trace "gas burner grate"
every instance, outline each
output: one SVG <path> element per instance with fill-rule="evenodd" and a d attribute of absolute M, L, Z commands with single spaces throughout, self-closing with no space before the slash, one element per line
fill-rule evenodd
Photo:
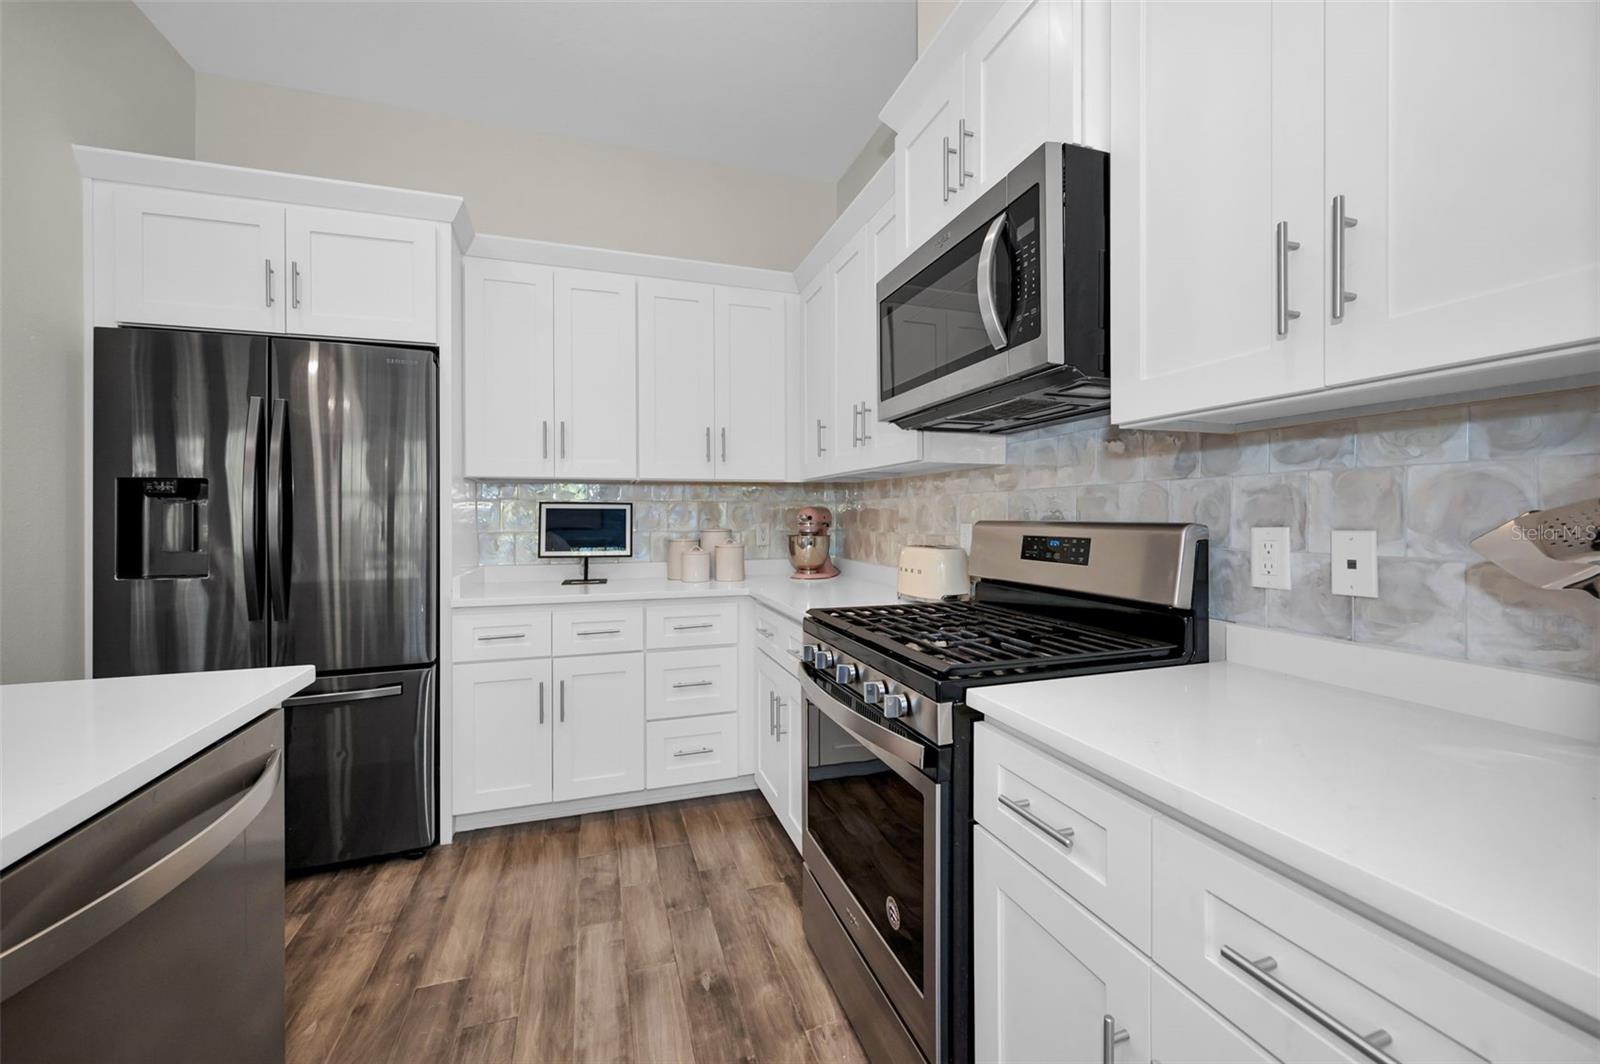
<path fill-rule="evenodd" d="M 815 611 L 816 615 L 859 640 L 915 662 L 949 679 L 1027 673 L 1063 666 L 1075 666 L 1102 660 L 1161 656 L 1175 649 L 1171 643 L 1008 608 L 968 602 L 942 602 L 835 608 Z"/>

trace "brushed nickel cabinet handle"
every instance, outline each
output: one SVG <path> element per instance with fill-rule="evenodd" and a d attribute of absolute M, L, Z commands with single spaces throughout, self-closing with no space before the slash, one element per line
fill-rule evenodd
<path fill-rule="evenodd" d="M 1069 827 L 1055 827 L 1031 810 L 1031 800 L 1027 798 L 1014 798 L 1001 793 L 998 797 L 1001 804 L 1060 844 L 1065 849 L 1070 851 L 1074 844 L 1075 829 Z"/>
<path fill-rule="evenodd" d="M 682 631 L 712 629 L 716 625 L 711 622 L 705 622 L 703 623 L 681 624 L 673 625 L 673 631 Z"/>
<path fill-rule="evenodd" d="M 975 131 L 968 128 L 964 117 L 958 124 L 959 131 L 958 146 L 958 185 L 963 188 L 967 180 L 975 177 L 975 173 L 969 170 L 966 161 L 966 146 L 968 140 L 975 137 Z"/>
<path fill-rule="evenodd" d="M 602 635 L 621 634 L 621 628 L 608 628 L 606 629 L 598 629 L 576 632 L 575 634 L 580 637 Z"/>
<path fill-rule="evenodd" d="M 538 722 L 542 725 L 545 720 L 545 685 L 543 681 L 538 682 Z"/>
<path fill-rule="evenodd" d="M 708 463 L 712 461 L 712 428 L 708 425 L 705 430 L 705 461 Z"/>
<path fill-rule="evenodd" d="M 816 424 L 817 436 L 816 451 L 819 458 L 826 450 L 823 443 L 823 434 L 826 428 L 825 423 L 820 419 L 816 419 Z"/>
<path fill-rule="evenodd" d="M 559 422 L 559 457 L 565 459 L 567 455 L 566 434 L 566 423 L 564 419 Z"/>
<path fill-rule="evenodd" d="M 1335 1017 L 1272 974 L 1278 966 L 1276 961 L 1270 956 L 1252 960 L 1232 946 L 1222 945 L 1220 953 L 1224 959 L 1272 993 L 1304 1013 L 1373 1064 L 1400 1064 L 1396 1059 L 1384 1050 L 1394 1042 L 1392 1036 L 1385 1030 L 1379 1029 L 1364 1035 Z"/>
<path fill-rule="evenodd" d="M 868 417 L 872 409 L 864 400 L 861 404 L 861 443 L 864 447 L 872 438 L 868 430 Z"/>
<path fill-rule="evenodd" d="M 714 685 L 714 681 L 708 680 L 701 680 L 697 681 L 687 681 L 675 682 L 670 686 L 674 689 L 686 689 L 708 687 Z"/>
<path fill-rule="evenodd" d="M 291 262 L 291 304 L 293 308 L 299 308 L 301 304 L 300 289 L 300 269 L 297 261 Z"/>
<path fill-rule="evenodd" d="M 542 425 L 543 457 L 547 459 L 550 457 L 549 441 L 549 425 L 548 420 L 543 420 Z"/>
<path fill-rule="evenodd" d="M 274 269 L 270 258 L 264 260 L 265 272 L 265 304 L 268 308 L 274 305 Z"/>
<path fill-rule="evenodd" d="M 1288 239 L 1288 222 L 1277 222 L 1275 234 L 1276 329 L 1277 338 L 1287 338 L 1290 321 L 1300 318 L 1300 312 L 1289 309 L 1288 260 L 1289 252 L 1300 249 L 1301 243 Z"/>
<path fill-rule="evenodd" d="M 1118 1029 L 1114 1018 L 1110 1013 L 1103 1016 L 1102 1033 L 1102 1064 L 1114 1064 L 1115 1052 L 1115 1046 L 1129 1040 L 1129 1032 L 1125 1029 Z"/>
<path fill-rule="evenodd" d="M 672 756 L 676 758 L 699 755 L 715 752 L 712 747 L 702 747 L 696 749 L 675 751 Z"/>
<path fill-rule="evenodd" d="M 511 633 L 487 635 L 481 635 L 476 638 L 480 642 L 517 641 L 523 640 L 527 638 L 527 633 L 522 632 L 518 633 Z"/>
<path fill-rule="evenodd" d="M 562 680 L 558 682 L 558 712 L 560 722 L 565 723 L 565 681 Z"/>
<path fill-rule="evenodd" d="M 783 710 L 787 703 L 785 699 L 775 693 L 774 695 L 776 740 L 781 742 L 787 734 L 787 730 L 783 725 Z"/>
<path fill-rule="evenodd" d="M 1357 226 L 1358 220 L 1347 215 L 1345 196 L 1341 194 L 1333 197 L 1332 206 L 1332 229 L 1331 272 L 1332 276 L 1331 321 L 1336 324 L 1344 320 L 1346 304 L 1356 301 L 1356 293 L 1348 291 L 1345 286 L 1346 256 L 1346 230 Z"/>
<path fill-rule="evenodd" d="M 942 140 L 943 145 L 942 160 L 942 196 L 944 202 L 948 202 L 951 194 L 959 190 L 950 184 L 950 158 L 958 152 L 951 146 L 949 137 L 945 136 Z"/>
<path fill-rule="evenodd" d="M 725 463 L 728 457 L 727 452 L 727 430 L 725 426 L 720 429 L 720 460 Z"/>

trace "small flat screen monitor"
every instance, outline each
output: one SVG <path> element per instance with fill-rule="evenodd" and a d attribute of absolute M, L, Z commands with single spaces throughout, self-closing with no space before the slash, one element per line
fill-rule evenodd
<path fill-rule="evenodd" d="M 632 538 L 632 503 L 579 503 L 541 502 L 539 508 L 539 529 L 538 552 L 540 557 L 553 558 L 631 557 L 633 549 Z"/>

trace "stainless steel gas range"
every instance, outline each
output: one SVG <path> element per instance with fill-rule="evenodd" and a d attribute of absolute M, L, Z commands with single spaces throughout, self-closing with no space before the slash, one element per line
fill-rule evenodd
<path fill-rule="evenodd" d="M 971 557 L 972 594 L 966 600 L 813 610 L 806 615 L 803 686 L 808 739 L 803 899 L 806 934 L 871 1060 L 911 1064 L 971 1060 L 971 738 L 977 714 L 964 704 L 970 687 L 1120 670 L 1181 665 L 1207 661 L 1208 530 L 1201 525 L 983 522 L 974 527 Z"/>

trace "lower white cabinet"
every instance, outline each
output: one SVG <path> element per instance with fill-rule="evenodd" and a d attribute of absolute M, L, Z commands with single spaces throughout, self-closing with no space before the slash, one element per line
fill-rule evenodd
<path fill-rule="evenodd" d="M 646 657 L 646 716 L 651 720 L 734 712 L 738 706 L 738 649 L 732 646 L 672 651 L 652 651 Z"/>
<path fill-rule="evenodd" d="M 645 787 L 644 743 L 644 654 L 628 653 L 555 658 L 553 673 L 556 690 L 552 799 L 562 801 L 640 790 Z"/>
<path fill-rule="evenodd" d="M 738 714 L 725 713 L 715 715 L 650 721 L 646 726 L 646 784 L 651 789 L 713 781 L 738 776 Z"/>
<path fill-rule="evenodd" d="M 802 827 L 805 784 L 803 729 L 803 704 L 797 679 L 784 667 L 764 653 L 756 653 L 756 670 L 756 782 L 784 829 L 798 847 Z"/>
<path fill-rule="evenodd" d="M 550 659 L 526 659 L 509 661 L 485 661 L 455 664 L 452 681 L 452 708 L 454 751 L 453 797 L 455 813 L 480 812 L 548 802 L 552 796 L 552 733 L 551 726 L 552 672 Z"/>
<path fill-rule="evenodd" d="M 1150 964 L 1142 955 L 980 826 L 974 829 L 974 960 L 976 1057 L 981 1061 L 1111 1064 L 1102 1055 L 1106 1025 L 1127 1036 L 1114 1043 L 1111 1062 L 1129 1064 L 1150 1060 Z"/>
<path fill-rule="evenodd" d="M 1220 1015 L 1182 987 L 1158 968 L 1152 968 L 1150 989 L 1150 1055 L 1153 1061 L 1188 1064 L 1273 1064 L 1277 1059 L 1266 1052 Z"/>

